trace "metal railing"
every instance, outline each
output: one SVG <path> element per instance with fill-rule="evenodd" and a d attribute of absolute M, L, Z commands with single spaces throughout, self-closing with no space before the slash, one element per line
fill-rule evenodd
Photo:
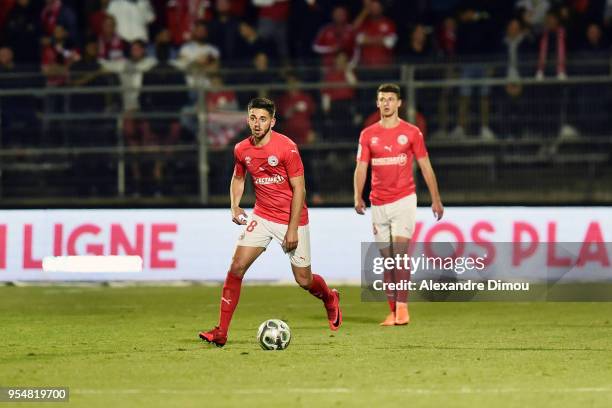
<path fill-rule="evenodd" d="M 532 195 L 533 180 L 540 176 L 548 182 L 565 178 L 573 170 L 587 173 L 590 181 L 584 186 L 554 186 L 550 192 L 537 188 L 549 203 L 557 197 L 568 202 L 610 202 L 610 160 L 612 125 L 610 121 L 612 78 L 608 60 L 600 62 L 596 75 L 570 75 L 565 79 L 532 77 L 508 78 L 500 74 L 504 64 L 487 64 L 484 71 L 490 75 L 478 78 L 461 78 L 465 64 L 404 65 L 365 72 L 356 84 L 303 80 L 298 88 L 311 95 L 318 107 L 306 123 L 317 137 L 301 146 L 307 171 L 311 201 L 347 205 L 352 199 L 350 179 L 359 132 L 368 116 L 375 112 L 374 91 L 381 81 L 397 82 L 403 88 L 405 104 L 402 113 L 411 122 L 426 126 L 428 147 L 445 191 L 458 203 L 503 202 L 517 203 L 538 202 Z M 91 87 L 30 87 L 19 89 L 0 89 L 3 122 L 0 137 L 0 196 L 4 205 L 55 203 L 59 205 L 73 203 L 76 195 L 84 203 L 100 204 L 221 205 L 227 201 L 227 187 L 232 169 L 232 144 L 246 129 L 240 112 L 209 110 L 209 96 L 224 92 L 235 93 L 241 107 L 251 97 L 264 92 L 280 103 L 292 84 L 278 83 L 229 84 L 218 87 L 159 86 L 134 89 L 119 86 Z M 125 112 L 118 103 L 107 102 L 102 109 L 90 111 L 73 103 L 104 95 L 116 101 L 127 91 L 154 93 L 183 92 L 193 95 L 190 106 L 174 111 Z M 160 142 L 163 136 L 135 144 L 130 142 L 127 128 L 149 123 L 165 129 L 173 123 L 181 124 L 181 137 L 172 143 Z M 170 191 L 143 193 L 132 185 L 139 165 L 153 173 L 159 162 L 166 173 L 164 182 L 171 187 Z M 330 108 L 323 110 L 319 101 L 321 94 L 332 89 L 350 89 L 354 95 L 348 100 L 333 100 Z M 279 106 L 279 130 L 291 128 L 288 114 Z M 572 197 L 566 195 L 568 189 L 581 192 Z M 157 182 L 140 177 L 143 184 Z M 482 134 L 482 127 L 487 127 L 492 133 Z M 454 130 L 463 123 L 463 134 Z M 161 192 L 153 198 L 142 195 Z M 525 64 L 525 72 L 533 65 Z"/>

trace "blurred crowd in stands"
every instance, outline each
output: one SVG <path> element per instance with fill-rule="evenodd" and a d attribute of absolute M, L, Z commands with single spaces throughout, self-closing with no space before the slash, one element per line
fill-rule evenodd
<path fill-rule="evenodd" d="M 442 57 L 487 56 L 506 53 L 510 47 L 538 52 L 541 65 L 546 63 L 548 49 L 556 54 L 558 74 L 563 74 L 565 53 L 578 52 L 607 53 L 612 29 L 612 2 L 608 0 L 515 0 L 497 1 L 475 0 L 128 0 L 4 0 L 0 4 L 0 42 L 5 53 L 12 51 L 12 61 L 19 66 L 53 71 L 52 65 L 69 66 L 83 58 L 89 44 L 96 44 L 97 59 L 107 62 L 133 58 L 131 47 L 136 41 L 144 45 L 148 56 L 155 57 L 155 46 L 162 44 L 169 48 L 169 60 L 185 67 L 196 61 L 210 71 L 219 67 L 254 66 L 256 58 L 262 54 L 272 63 L 287 66 L 311 63 L 320 59 L 325 66 L 333 68 L 337 54 L 344 54 L 351 61 L 367 66 L 382 66 L 401 61 L 424 61 Z"/>
<path fill-rule="evenodd" d="M 462 65 L 452 72 L 444 70 L 440 76 L 479 79 L 496 75 L 482 61 L 503 63 L 502 76 L 509 78 L 568 78 L 568 59 L 594 58 L 609 59 L 612 34 L 612 0 L 136 0 L 1 0 L 0 5 L 0 89 L 81 87 L 122 85 L 129 88 L 119 95 L 103 94 L 50 95 L 41 102 L 26 96 L 1 97 L 3 144 L 44 145 L 59 138 L 62 143 L 103 145 L 115 124 L 109 120 L 92 129 L 91 122 L 65 129 L 55 138 L 46 130 L 45 140 L 33 139 L 32 127 L 41 108 L 47 113 L 121 112 L 122 118 L 121 132 L 127 145 L 173 144 L 196 135 L 197 95 L 193 92 L 139 92 L 141 85 L 184 85 L 196 89 L 207 89 L 205 104 L 210 115 L 208 134 L 211 146 L 225 146 L 245 129 L 241 109 L 255 94 L 272 96 L 278 104 L 279 128 L 301 144 L 313 143 L 322 134 L 325 141 L 355 141 L 361 126 L 377 120 L 372 90 L 356 90 L 357 81 L 387 81 L 401 78 L 395 64 L 419 64 L 460 61 Z M 435 94 L 436 106 L 419 106 L 416 122 L 426 132 L 430 118 L 437 118 L 430 130 L 460 138 L 472 133 L 491 140 L 499 135 L 491 121 L 491 87 L 462 87 L 458 91 L 456 120 L 450 121 L 445 92 Z M 521 127 L 532 107 L 517 101 L 526 94 L 520 84 L 508 84 L 500 97 L 497 112 L 513 119 L 507 122 Z M 270 92 L 264 85 L 256 92 L 236 92 L 222 88 L 224 84 L 263 84 L 286 83 L 286 90 Z M 314 92 L 300 89 L 303 81 L 322 81 L 339 85 Z M 184 113 L 181 117 L 140 120 L 138 112 Z M 547 90 L 555 116 L 558 110 L 559 90 Z M 602 70 L 584 68 L 580 75 L 609 75 L 609 68 Z M 163 164 L 156 162 L 150 166 L 154 178 L 161 178 Z M 596 87 L 573 96 L 587 100 L 597 93 Z M 85 129 L 99 135 L 85 142 L 78 136 Z M 606 109 L 608 101 L 600 98 L 600 106 L 582 107 L 591 111 Z M 508 127 L 503 133 L 520 135 L 523 130 Z M 566 123 L 559 123 L 569 135 L 577 132 Z M 132 171 L 134 179 L 140 177 L 137 165 Z M 521 61 L 532 59 L 534 63 L 526 68 Z M 479 121 L 470 121 L 470 113 L 477 114 Z M 28 72 L 38 72 L 38 76 L 21 75 Z M 302 70 L 304 66 L 318 67 L 313 70 Z"/>

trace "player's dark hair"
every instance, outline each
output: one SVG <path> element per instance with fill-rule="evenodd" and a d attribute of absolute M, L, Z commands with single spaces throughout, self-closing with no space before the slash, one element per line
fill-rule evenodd
<path fill-rule="evenodd" d="M 247 110 L 248 112 L 252 109 L 263 109 L 267 111 L 273 118 L 275 114 L 275 105 L 273 101 L 267 98 L 258 97 L 251 100 L 248 105 Z"/>
<path fill-rule="evenodd" d="M 381 92 L 390 93 L 394 93 L 396 94 L 398 99 L 401 99 L 401 91 L 400 87 L 396 84 L 392 83 L 383 83 L 378 87 L 377 91 L 377 95 Z"/>

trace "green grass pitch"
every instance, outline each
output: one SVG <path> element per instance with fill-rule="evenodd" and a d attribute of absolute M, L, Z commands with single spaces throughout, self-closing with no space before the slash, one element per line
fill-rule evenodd
<path fill-rule="evenodd" d="M 0 287 L 0 386 L 69 386 L 71 406 L 104 407 L 340 406 L 471 407 L 609 407 L 612 403 L 612 303 L 414 303 L 411 307 L 412 323 L 406 327 L 381 328 L 377 325 L 387 312 L 386 304 L 361 302 L 358 288 L 341 288 L 344 324 L 338 333 L 329 331 L 321 303 L 296 286 L 244 286 L 227 347 L 220 349 L 200 342 L 196 332 L 216 325 L 220 288 L 199 286 L 179 287 Z M 293 340 L 286 351 L 262 351 L 255 338 L 258 325 L 267 318 L 281 318 L 291 325 Z"/>

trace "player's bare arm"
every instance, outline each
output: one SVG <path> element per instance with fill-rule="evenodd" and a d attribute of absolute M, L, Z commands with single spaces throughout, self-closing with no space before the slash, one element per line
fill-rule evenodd
<path fill-rule="evenodd" d="M 245 211 L 240 207 L 240 203 L 242 196 L 244 192 L 245 182 L 245 177 L 234 174 L 231 180 L 230 189 L 231 211 L 232 217 L 232 221 L 239 225 L 245 225 L 247 224 Z"/>
<path fill-rule="evenodd" d="M 304 176 L 298 176 L 296 177 L 291 177 L 289 180 L 293 193 L 291 204 L 290 218 L 286 234 L 283 241 L 282 246 L 285 252 L 290 252 L 297 248 L 298 242 L 298 228 L 302 209 L 304 204 L 305 196 L 305 181 Z"/>
<path fill-rule="evenodd" d="M 363 192 L 367 176 L 368 162 L 358 161 L 357 162 L 354 174 L 354 207 L 356 212 L 361 215 L 365 214 L 365 210 L 366 206 L 365 202 L 363 198 Z"/>
<path fill-rule="evenodd" d="M 438 188 L 437 180 L 435 174 L 428 156 L 418 159 L 418 162 L 421 172 L 429 190 L 432 202 L 432 210 L 437 220 L 443 219 L 442 218 L 444 211 L 443 205 L 440 196 Z"/>

